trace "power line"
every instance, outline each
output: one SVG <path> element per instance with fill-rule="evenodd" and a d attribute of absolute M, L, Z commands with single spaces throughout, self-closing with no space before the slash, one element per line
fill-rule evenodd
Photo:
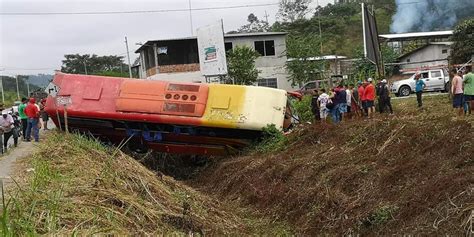
<path fill-rule="evenodd" d="M 398 3 L 395 5 L 407 5 L 414 4 L 429 3 L 425 0 L 421 0 L 423 1 L 416 1 L 406 2 Z M 446 1 L 457 1 L 455 0 L 443 0 Z"/>
<path fill-rule="evenodd" d="M 22 70 L 30 70 L 34 71 L 47 70 L 54 70 L 59 68 L 55 67 L 57 68 L 24 68 L 8 67 L 0 67 L 1 69 L 1 71 L 5 71 Z"/>
<path fill-rule="evenodd" d="M 33 16 L 54 15 L 102 15 L 125 14 L 133 14 L 154 13 L 177 12 L 200 11 L 210 10 L 229 9 L 243 8 L 256 7 L 260 7 L 277 5 L 280 3 L 267 3 L 265 4 L 239 5 L 234 6 L 212 7 L 195 8 L 179 9 L 168 9 L 146 10 L 120 11 L 101 11 L 79 12 L 1 12 L 0 15 L 9 16 Z"/>

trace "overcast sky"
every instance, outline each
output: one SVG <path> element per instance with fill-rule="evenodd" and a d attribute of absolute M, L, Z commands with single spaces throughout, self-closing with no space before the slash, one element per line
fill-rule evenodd
<path fill-rule="evenodd" d="M 126 56 L 126 50 L 124 42 L 124 36 L 128 37 L 132 63 L 137 56 L 133 51 L 138 47 L 135 43 L 155 39 L 187 36 L 191 35 L 189 12 L 163 12 L 161 13 L 103 15 L 58 15 L 24 16 L 0 15 L 0 74 L 5 75 L 51 73 L 60 68 L 63 55 L 76 53 L 83 54 L 116 55 Z M 19 0 L 0 0 L 0 13 L 19 12 L 80 12 L 113 11 L 152 10 L 171 9 L 185 9 L 189 7 L 188 0 L 119 0 Z M 263 20 L 266 10 L 270 23 L 274 23 L 278 8 L 277 4 L 272 6 L 198 11 L 193 11 L 193 22 L 194 28 L 210 24 L 220 19 L 224 20 L 225 31 L 233 30 L 246 23 L 247 14 L 253 13 Z M 192 8 L 215 7 L 277 3 L 279 0 L 191 0 Z M 334 0 L 319 0 L 320 5 L 324 5 Z M 316 7 L 316 0 L 313 0 L 312 8 Z"/>

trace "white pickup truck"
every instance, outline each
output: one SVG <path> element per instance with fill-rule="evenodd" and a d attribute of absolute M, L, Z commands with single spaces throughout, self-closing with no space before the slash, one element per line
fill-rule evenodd
<path fill-rule="evenodd" d="M 426 86 L 424 91 L 449 91 L 450 86 L 449 85 L 449 75 L 446 69 L 432 69 L 428 70 L 417 72 L 422 76 L 419 78 L 425 82 Z M 391 88 L 391 92 L 398 96 L 409 96 L 410 94 L 415 92 L 415 79 L 416 73 L 414 75 L 407 79 L 393 82 Z"/>

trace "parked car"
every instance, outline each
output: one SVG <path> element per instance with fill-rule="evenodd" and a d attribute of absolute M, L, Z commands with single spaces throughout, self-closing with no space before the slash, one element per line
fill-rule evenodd
<path fill-rule="evenodd" d="M 432 69 L 430 70 L 425 70 L 413 75 L 407 79 L 393 82 L 391 88 L 391 92 L 398 96 L 409 96 L 410 94 L 415 92 L 415 76 L 420 73 L 420 79 L 424 81 L 426 85 L 425 91 L 449 91 L 449 75 L 446 69 Z"/>
<path fill-rule="evenodd" d="M 343 80 L 341 76 L 340 78 L 337 76 L 332 76 L 331 79 L 327 79 L 311 81 L 307 82 L 299 89 L 295 91 L 303 95 L 311 94 L 312 91 L 321 89 L 322 88 L 329 88 Z"/>

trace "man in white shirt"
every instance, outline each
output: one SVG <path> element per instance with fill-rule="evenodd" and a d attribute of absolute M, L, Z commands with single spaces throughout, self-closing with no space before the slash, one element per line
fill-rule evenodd
<path fill-rule="evenodd" d="M 3 145 L 2 154 L 6 152 L 9 138 L 13 135 L 13 127 L 14 121 L 12 116 L 6 111 L 2 111 L 2 116 L 0 116 L 0 133 L 3 133 Z"/>
<path fill-rule="evenodd" d="M 318 98 L 318 105 L 320 113 L 320 118 L 322 123 L 326 123 L 326 119 L 329 113 L 329 111 L 326 106 L 330 99 L 328 93 L 327 95 L 325 89 L 321 89 L 321 93 Z"/>
<path fill-rule="evenodd" d="M 352 91 L 346 84 L 344 87 L 346 91 L 346 98 L 347 110 L 346 117 L 352 118 L 352 107 L 351 109 L 352 101 Z"/>

